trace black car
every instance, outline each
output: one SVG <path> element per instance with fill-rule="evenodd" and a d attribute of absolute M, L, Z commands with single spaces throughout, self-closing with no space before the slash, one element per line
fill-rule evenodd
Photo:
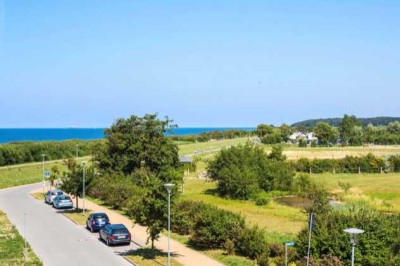
<path fill-rule="evenodd" d="M 86 225 L 87 229 L 91 231 L 91 232 L 98 231 L 104 226 L 111 223 L 106 213 L 93 213 L 89 215 L 86 221 Z"/>
<path fill-rule="evenodd" d="M 99 239 L 105 241 L 108 246 L 114 244 L 126 244 L 130 245 L 131 239 L 131 235 L 127 228 L 122 224 L 109 224 L 101 228 L 99 232 Z"/>

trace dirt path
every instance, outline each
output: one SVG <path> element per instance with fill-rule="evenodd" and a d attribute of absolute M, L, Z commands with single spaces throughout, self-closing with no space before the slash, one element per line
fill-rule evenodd
<path fill-rule="evenodd" d="M 121 223 L 125 225 L 130 231 L 132 235 L 133 241 L 137 244 L 144 247 L 146 242 L 147 237 L 146 228 L 138 224 L 133 223 L 130 219 L 122 215 L 115 211 L 111 210 L 107 208 L 94 203 L 88 200 L 85 200 L 85 208 L 94 212 L 104 212 L 109 216 L 111 223 Z M 181 243 L 171 239 L 170 241 L 171 255 L 175 260 L 184 265 L 193 266 L 221 266 L 224 265 L 214 260 L 199 252 L 194 250 L 187 247 Z M 167 251 L 167 237 L 161 235 L 158 241 L 155 242 L 155 247 L 165 252 Z M 33 193 L 41 193 L 41 188 L 32 192 Z M 80 199 L 79 202 L 80 207 L 82 207 L 82 199 Z M 73 199 L 74 205 L 76 201 Z"/>

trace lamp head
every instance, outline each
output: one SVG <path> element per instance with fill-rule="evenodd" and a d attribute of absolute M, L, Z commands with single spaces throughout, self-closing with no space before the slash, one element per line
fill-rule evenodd
<path fill-rule="evenodd" d="M 166 187 L 167 191 L 170 192 L 172 187 L 175 186 L 175 185 L 171 183 L 166 183 L 168 184 L 164 184 L 164 187 Z"/>

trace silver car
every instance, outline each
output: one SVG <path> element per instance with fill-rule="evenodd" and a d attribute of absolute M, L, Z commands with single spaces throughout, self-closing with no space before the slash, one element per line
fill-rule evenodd
<path fill-rule="evenodd" d="M 52 205 L 53 203 L 54 198 L 59 195 L 63 195 L 63 192 L 60 190 L 49 190 L 45 195 L 45 203 L 50 204 Z"/>

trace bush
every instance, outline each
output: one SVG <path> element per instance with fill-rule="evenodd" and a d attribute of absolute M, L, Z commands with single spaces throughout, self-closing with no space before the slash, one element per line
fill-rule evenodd
<path fill-rule="evenodd" d="M 264 197 L 258 197 L 255 202 L 257 206 L 263 206 L 268 204 L 269 203 L 269 199 Z"/>
<path fill-rule="evenodd" d="M 227 255 L 234 255 L 235 251 L 235 245 L 233 240 L 228 239 L 225 243 L 224 245 L 224 249 L 225 249 Z"/>
<path fill-rule="evenodd" d="M 191 240 L 197 245 L 202 248 L 223 248 L 223 246 L 228 239 L 235 239 L 241 232 L 245 226 L 245 221 L 243 217 L 237 214 L 227 211 L 221 210 L 213 206 L 207 205 L 207 206 L 199 216 L 193 227 L 193 231 L 191 236 Z"/>
<path fill-rule="evenodd" d="M 240 232 L 236 245 L 236 249 L 238 253 L 248 257 L 252 259 L 255 259 L 262 255 L 268 248 L 267 242 L 265 236 L 265 231 L 257 226 L 254 226 L 250 228 L 246 228 Z"/>

